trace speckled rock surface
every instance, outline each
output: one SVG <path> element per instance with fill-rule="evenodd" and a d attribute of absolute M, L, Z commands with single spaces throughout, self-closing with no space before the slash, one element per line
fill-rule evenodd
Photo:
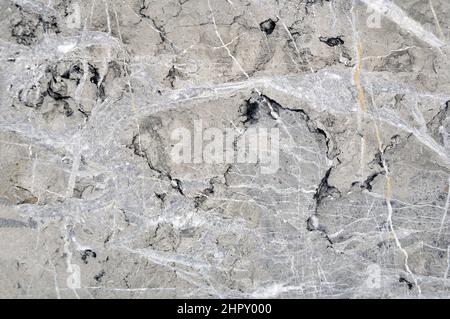
<path fill-rule="evenodd" d="M 5 0 L 0 2 L 0 283 L 0 298 L 446 298 L 450 298 L 450 218 L 449 214 L 450 156 L 450 3 L 445 0 Z M 184 162 L 174 160 L 175 132 L 202 132 L 209 127 L 225 134 L 220 146 L 232 156 L 214 161 L 203 153 Z M 236 153 L 246 149 L 248 132 L 277 132 L 270 137 L 269 164 L 259 152 L 255 162 L 236 161 Z"/>

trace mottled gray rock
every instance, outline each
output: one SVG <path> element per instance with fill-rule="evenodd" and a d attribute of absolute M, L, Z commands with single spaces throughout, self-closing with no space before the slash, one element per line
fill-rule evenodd
<path fill-rule="evenodd" d="M 7 0 L 0 2 L 0 222 L 0 297 L 5 298 L 253 298 L 450 298 L 450 218 L 448 214 L 450 199 L 450 74 L 450 3 L 445 0 L 314 0 L 303 1 L 283 0 Z M 219 141 L 221 147 L 205 153 L 207 137 L 201 143 L 204 153 L 196 158 L 196 132 L 211 129 L 210 146 Z M 187 161 L 175 161 L 179 132 L 187 132 L 190 151 L 182 152 Z M 256 131 L 259 150 L 267 143 L 266 153 L 245 153 Z M 238 155 L 257 156 L 255 161 L 241 162 Z M 224 150 L 223 161 L 215 160 Z"/>

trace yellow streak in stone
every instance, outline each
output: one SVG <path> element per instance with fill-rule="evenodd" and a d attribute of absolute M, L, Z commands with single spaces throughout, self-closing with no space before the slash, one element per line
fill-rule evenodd
<path fill-rule="evenodd" d="M 412 277 L 420 297 L 421 294 L 421 287 L 419 286 L 416 278 L 412 272 L 408 264 L 408 260 L 409 256 L 406 250 L 402 246 L 399 240 L 393 225 L 392 219 L 392 215 L 393 211 L 391 203 L 393 190 L 392 187 L 392 178 L 383 158 L 383 167 L 385 171 L 386 180 L 385 199 L 388 209 L 388 215 L 387 220 L 390 230 L 394 237 L 397 246 L 403 254 L 405 258 L 404 261 L 404 265 L 406 270 Z M 362 68 L 362 46 L 359 42 L 357 46 L 358 63 L 355 70 L 354 79 L 356 87 L 358 91 L 358 100 L 360 107 L 361 111 L 365 113 L 367 112 L 364 89 L 361 84 L 360 79 Z M 383 146 L 382 142 L 379 128 L 376 122 L 374 122 L 375 133 L 378 144 L 378 148 L 382 156 L 383 153 Z M 361 139 L 364 141 L 364 138 Z"/>
<path fill-rule="evenodd" d="M 378 148 L 381 154 L 383 147 L 382 147 L 383 145 L 381 140 L 380 131 L 378 126 L 375 122 L 374 125 L 375 133 L 378 144 Z"/>
<path fill-rule="evenodd" d="M 367 112 L 367 109 L 365 99 L 365 93 L 360 80 L 361 76 L 362 62 L 362 47 L 360 43 L 359 43 L 357 47 L 357 53 L 358 63 L 357 63 L 354 75 L 354 79 L 358 92 L 358 100 L 361 111 L 366 112 Z"/>
<path fill-rule="evenodd" d="M 387 201 L 390 201 L 392 197 L 392 181 L 391 176 L 386 176 L 386 192 L 385 196 Z"/>

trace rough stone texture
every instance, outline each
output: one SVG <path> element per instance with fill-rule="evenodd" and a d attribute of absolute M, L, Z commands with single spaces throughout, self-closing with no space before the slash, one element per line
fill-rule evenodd
<path fill-rule="evenodd" d="M 450 228 L 449 206 L 450 162 L 450 46 L 450 2 L 443 0 L 3 0 L 0 6 L 0 298 L 49 298 L 274 297 L 287 298 L 449 298 Z M 240 134 L 250 128 L 279 128 L 279 170 L 272 174 L 261 174 L 261 164 L 175 164 L 171 159 L 171 131 L 183 127 L 193 130 L 194 120 L 202 120 L 203 126 L 234 130 Z"/>

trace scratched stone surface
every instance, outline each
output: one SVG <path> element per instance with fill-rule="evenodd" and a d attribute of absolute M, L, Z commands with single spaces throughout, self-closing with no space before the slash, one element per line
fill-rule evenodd
<path fill-rule="evenodd" d="M 0 10 L 0 298 L 450 298 L 450 221 L 449 210 L 450 158 L 450 2 L 444 0 L 30 0 L 2 0 Z M 262 173 L 262 163 L 176 163 L 171 159 L 172 131 L 182 127 L 192 130 L 199 119 L 203 125 L 237 133 L 232 148 L 238 149 L 243 132 L 253 129 L 279 129 L 279 169 L 269 174 Z"/>

